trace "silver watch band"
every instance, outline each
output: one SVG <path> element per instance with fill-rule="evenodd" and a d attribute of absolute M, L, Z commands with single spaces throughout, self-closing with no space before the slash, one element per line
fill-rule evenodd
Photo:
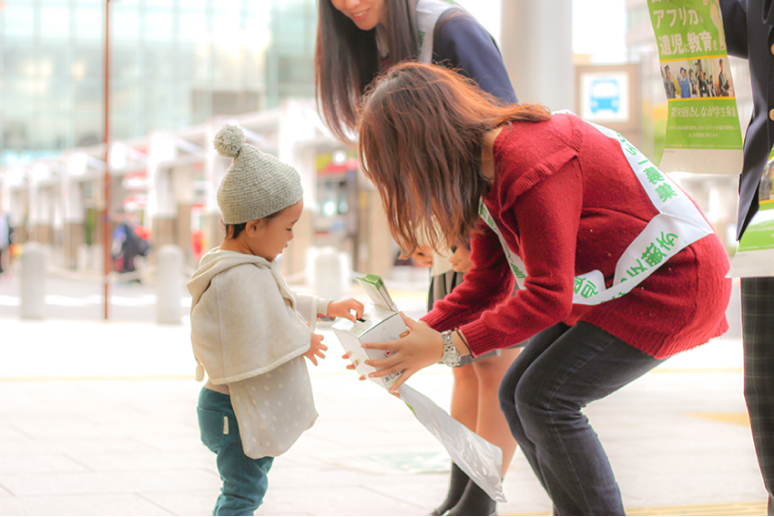
<path fill-rule="evenodd" d="M 459 365 L 460 359 L 460 355 L 453 344 L 452 330 L 442 331 L 441 335 L 443 342 L 443 355 L 442 360 L 448 367 L 455 367 Z"/>

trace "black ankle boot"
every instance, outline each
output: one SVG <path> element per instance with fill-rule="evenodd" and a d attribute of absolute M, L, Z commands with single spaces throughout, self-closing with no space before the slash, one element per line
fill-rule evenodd
<path fill-rule="evenodd" d="M 449 510 L 457 504 L 462 497 L 468 483 L 469 478 L 456 463 L 452 462 L 451 467 L 451 473 L 448 491 L 445 501 L 430 513 L 431 516 L 440 516 L 445 514 Z"/>
<path fill-rule="evenodd" d="M 459 501 L 444 515 L 459 516 L 485 516 L 496 515 L 496 501 L 491 498 L 487 493 L 471 480 L 467 485 L 463 494 Z"/>

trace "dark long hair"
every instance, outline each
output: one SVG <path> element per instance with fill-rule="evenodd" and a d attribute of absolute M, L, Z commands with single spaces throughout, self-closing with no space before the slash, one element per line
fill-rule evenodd
<path fill-rule="evenodd" d="M 543 106 L 531 104 L 503 106 L 498 99 L 480 90 L 475 82 L 452 70 L 439 66 L 414 63 L 398 64 L 374 82 L 366 94 L 359 115 L 358 127 L 360 160 L 365 174 L 379 190 L 391 233 L 403 251 L 408 254 L 417 248 L 420 233 L 436 249 L 459 242 L 467 242 L 477 222 L 479 201 L 489 190 L 490 184 L 481 172 L 482 141 L 486 133 L 514 121 L 536 122 L 550 119 L 550 112 Z"/>
<path fill-rule="evenodd" d="M 318 106 L 326 122 L 337 138 L 348 142 L 351 138 L 346 134 L 356 128 L 357 111 L 361 97 L 368 86 L 381 70 L 382 63 L 377 50 L 375 30 L 365 31 L 358 28 L 352 20 L 335 8 L 330 0 L 319 0 L 318 29 L 315 59 L 315 83 Z M 415 12 L 415 0 L 385 0 L 387 43 L 390 52 L 385 64 L 390 65 L 416 57 L 419 46 L 419 36 Z"/>

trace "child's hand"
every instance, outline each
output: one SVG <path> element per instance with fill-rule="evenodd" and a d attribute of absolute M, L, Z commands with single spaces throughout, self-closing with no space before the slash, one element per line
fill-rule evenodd
<path fill-rule="evenodd" d="M 321 335 L 313 333 L 311 339 L 311 344 L 310 348 L 307 352 L 303 354 L 306 357 L 316 366 L 318 366 L 317 357 L 326 358 L 323 352 L 328 350 L 328 347 L 322 343 L 324 337 Z"/>
<path fill-rule="evenodd" d="M 362 317 L 364 307 L 362 303 L 353 298 L 348 298 L 348 299 L 331 302 L 328 306 L 328 312 L 327 316 L 332 318 L 341 317 L 348 319 L 354 322 L 358 319 Z M 354 317 L 351 312 L 351 311 L 355 311 Z"/>

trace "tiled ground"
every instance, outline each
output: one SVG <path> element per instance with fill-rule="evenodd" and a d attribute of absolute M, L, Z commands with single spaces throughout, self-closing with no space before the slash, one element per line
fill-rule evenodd
<path fill-rule="evenodd" d="M 208 515 L 220 487 L 213 456 L 199 442 L 194 406 L 200 386 L 192 380 L 193 366 L 187 327 L 124 322 L 112 323 L 51 320 L 27 323 L 0 314 L 0 515 Z M 587 413 L 610 457 L 630 515 L 765 515 L 764 492 L 754 455 L 742 394 L 741 343 L 731 339 L 715 342 L 667 361 L 663 366 L 615 394 L 589 407 Z M 426 515 L 444 496 L 448 472 L 447 454 L 404 405 L 373 384 L 358 382 L 339 357 L 334 336 L 327 334 L 331 352 L 319 368 L 311 368 L 319 420 L 287 454 L 277 459 L 270 475 L 270 489 L 259 515 Z M 501 514 L 547 515 L 551 504 L 522 456 L 518 452 L 503 483 L 508 502 L 498 506 Z M 437 366 L 415 376 L 411 385 L 447 408 L 452 379 L 447 369 Z M 397 292 L 398 305 L 420 311 L 424 295 Z"/>

